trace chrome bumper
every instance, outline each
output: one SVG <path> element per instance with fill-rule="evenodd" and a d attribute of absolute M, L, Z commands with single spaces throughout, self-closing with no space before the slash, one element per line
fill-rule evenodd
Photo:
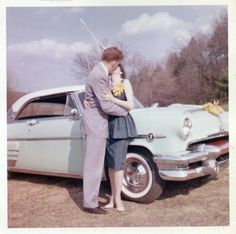
<path fill-rule="evenodd" d="M 220 148 L 216 146 L 203 144 L 199 146 L 197 151 L 193 152 L 187 151 L 179 155 L 168 155 L 154 156 L 154 160 L 158 167 L 160 176 L 163 180 L 182 181 L 209 175 L 213 178 L 217 176 L 220 166 L 225 167 L 228 165 L 228 160 L 223 161 L 221 162 L 217 162 L 216 159 L 220 156 L 221 152 Z"/>

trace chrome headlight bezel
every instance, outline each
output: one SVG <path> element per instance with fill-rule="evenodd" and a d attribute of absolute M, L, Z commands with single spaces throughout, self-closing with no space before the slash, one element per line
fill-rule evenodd
<path fill-rule="evenodd" d="M 183 122 L 182 130 L 182 134 L 185 141 L 189 136 L 191 132 L 192 124 L 192 123 L 189 117 L 186 117 Z"/>

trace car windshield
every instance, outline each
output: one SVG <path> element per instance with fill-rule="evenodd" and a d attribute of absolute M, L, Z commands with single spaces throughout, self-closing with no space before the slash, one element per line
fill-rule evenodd
<path fill-rule="evenodd" d="M 144 108 L 144 106 L 134 95 L 134 107 L 135 109 L 140 108 Z"/>

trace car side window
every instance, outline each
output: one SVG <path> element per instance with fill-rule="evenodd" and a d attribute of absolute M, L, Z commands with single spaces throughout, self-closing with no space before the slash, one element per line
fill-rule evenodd
<path fill-rule="evenodd" d="M 69 94 L 61 94 L 63 95 L 50 96 L 42 97 L 27 104 L 20 113 L 17 118 L 17 120 L 27 119 L 36 118 L 45 118 L 62 116 L 66 116 L 70 115 L 70 113 L 71 109 L 75 108 L 75 105 Z"/>

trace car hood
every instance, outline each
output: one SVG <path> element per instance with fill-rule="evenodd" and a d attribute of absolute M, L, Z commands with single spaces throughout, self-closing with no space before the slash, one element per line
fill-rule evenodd
<path fill-rule="evenodd" d="M 134 109 L 131 114 L 135 122 L 138 134 L 147 134 L 151 132 L 156 132 L 161 135 L 170 136 L 177 135 L 179 136 L 182 131 L 183 123 L 184 119 L 188 117 L 192 123 L 192 127 L 191 136 L 193 139 L 206 137 L 212 134 L 218 133 L 222 131 L 228 131 L 228 112 L 224 112 L 222 115 L 216 116 L 207 112 L 202 109 L 202 106 L 198 105 L 173 104 L 167 107 L 147 108 Z"/>

